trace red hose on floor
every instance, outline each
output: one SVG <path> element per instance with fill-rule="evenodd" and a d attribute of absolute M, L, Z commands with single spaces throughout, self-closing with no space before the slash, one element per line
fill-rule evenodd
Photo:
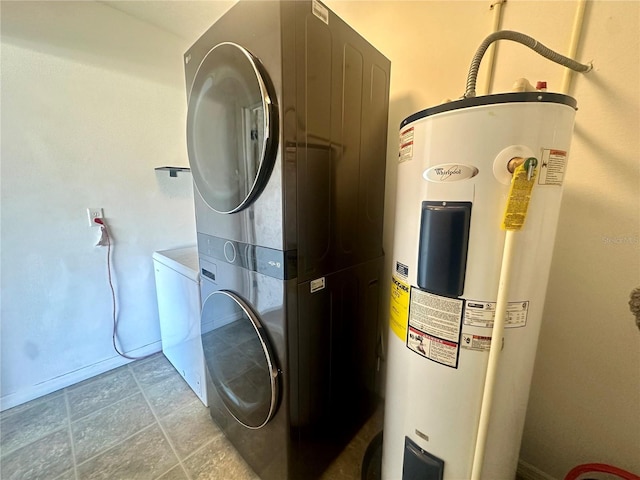
<path fill-rule="evenodd" d="M 611 465 L 596 463 L 590 463 L 577 466 L 570 470 L 568 474 L 565 476 L 564 480 L 577 480 L 579 476 L 583 474 L 596 472 L 613 474 L 625 480 L 640 480 L 640 476 Z"/>

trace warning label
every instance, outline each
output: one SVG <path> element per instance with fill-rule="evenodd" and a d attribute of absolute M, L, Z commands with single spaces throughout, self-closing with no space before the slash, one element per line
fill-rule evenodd
<path fill-rule="evenodd" d="M 399 160 L 399 164 L 400 163 L 411 160 L 413 157 L 414 133 L 414 127 L 410 127 L 400 132 Z"/>
<path fill-rule="evenodd" d="M 458 353 L 458 343 L 451 342 L 428 335 L 409 326 L 409 334 L 407 338 L 407 344 L 408 348 L 426 358 L 450 367 L 457 368 Z"/>
<path fill-rule="evenodd" d="M 549 149 L 542 149 L 542 161 L 540 167 L 540 173 L 538 179 L 538 183 L 541 185 L 554 185 L 561 186 L 563 182 L 567 163 L 567 151 Z"/>
<path fill-rule="evenodd" d="M 537 160 L 534 158 L 529 158 L 522 164 L 517 167 L 514 171 L 502 224 L 502 228 L 506 230 L 518 230 L 522 229 L 527 213 L 533 186 L 534 186 Z"/>
<path fill-rule="evenodd" d="M 407 338 L 407 347 L 419 354 L 436 362 L 456 368 L 458 358 L 460 334 L 464 301 L 459 299 L 453 299 L 432 294 L 422 291 L 416 288 L 412 288 L 409 315 L 409 334 Z"/>
<path fill-rule="evenodd" d="M 471 300 L 467 300 L 464 311 L 464 324 L 469 326 L 480 327 L 488 327 L 492 329 L 495 317 L 496 302 L 487 302 Z M 529 305 L 529 301 L 523 301 L 519 302 L 509 302 L 507 306 L 505 322 L 505 328 L 509 328 L 522 327 L 526 325 Z"/>
<path fill-rule="evenodd" d="M 394 276 L 392 278 L 390 305 L 390 328 L 401 340 L 405 341 L 406 337 L 409 302 L 409 298 L 410 294 L 409 289 L 409 285 L 403 282 Z"/>
<path fill-rule="evenodd" d="M 461 347 L 465 349 L 479 351 L 490 351 L 491 340 L 491 336 L 482 336 L 470 334 L 463 333 L 462 338 Z"/>

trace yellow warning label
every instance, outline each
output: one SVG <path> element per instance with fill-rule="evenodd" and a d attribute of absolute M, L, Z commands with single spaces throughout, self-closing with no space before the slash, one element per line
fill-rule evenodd
<path fill-rule="evenodd" d="M 392 331 L 404 342 L 406 339 L 408 319 L 408 311 L 410 296 L 410 292 L 409 285 L 403 282 L 394 276 L 392 277 L 390 307 L 390 326 Z"/>
<path fill-rule="evenodd" d="M 503 230 L 519 230 L 523 227 L 527 212 L 531 195 L 532 189 L 535 183 L 537 159 L 533 158 L 529 158 L 514 170 L 502 225 Z"/>

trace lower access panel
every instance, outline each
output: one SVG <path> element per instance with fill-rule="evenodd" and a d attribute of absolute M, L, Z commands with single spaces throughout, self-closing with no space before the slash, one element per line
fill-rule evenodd
<path fill-rule="evenodd" d="M 444 461 L 430 454 L 421 448 L 414 442 L 409 437 L 405 437 L 405 445 L 403 467 L 403 473 L 402 480 L 443 480 Z"/>
<path fill-rule="evenodd" d="M 379 322 L 380 280 L 383 256 L 373 260 L 298 285 L 298 322 L 289 322 L 289 327 L 298 330 L 290 334 L 291 356 L 291 381 L 297 394 L 292 401 L 291 417 L 292 434 L 300 439 L 300 448 L 295 458 L 307 469 L 316 464 L 322 469 L 337 455 L 375 410 L 379 399 L 376 389 L 379 373 L 377 367 L 377 345 L 379 333 Z M 312 478 L 310 474 L 296 477 L 303 479 Z"/>

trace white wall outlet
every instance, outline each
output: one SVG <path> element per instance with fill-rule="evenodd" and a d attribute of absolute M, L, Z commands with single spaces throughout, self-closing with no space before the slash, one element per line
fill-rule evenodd
<path fill-rule="evenodd" d="M 102 219 L 103 217 L 103 212 L 102 208 L 87 208 L 88 218 L 90 226 L 98 226 L 100 225 L 93 220 L 97 219 Z"/>

